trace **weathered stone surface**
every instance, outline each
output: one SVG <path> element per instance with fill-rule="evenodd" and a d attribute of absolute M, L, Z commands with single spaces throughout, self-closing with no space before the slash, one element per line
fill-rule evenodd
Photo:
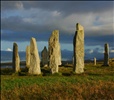
<path fill-rule="evenodd" d="M 72 63 L 74 66 L 74 55 L 72 58 Z"/>
<path fill-rule="evenodd" d="M 96 58 L 94 56 L 94 65 L 96 65 Z"/>
<path fill-rule="evenodd" d="M 20 58 L 18 52 L 18 45 L 15 43 L 13 43 L 13 60 L 12 58 L 13 64 L 13 69 L 15 72 L 19 72 L 20 70 Z"/>
<path fill-rule="evenodd" d="M 26 67 L 29 68 L 30 66 L 30 46 L 27 46 L 26 49 Z"/>
<path fill-rule="evenodd" d="M 48 51 L 46 47 L 47 46 L 45 46 L 41 53 L 41 61 L 43 66 L 49 65 L 48 64 L 49 56 L 48 55 Z"/>
<path fill-rule="evenodd" d="M 109 46 L 107 42 L 104 46 L 104 66 L 109 66 Z"/>
<path fill-rule="evenodd" d="M 81 26 L 78 22 L 76 25 L 76 30 L 75 35 L 73 40 L 74 52 L 74 66 L 73 70 L 74 72 L 79 74 L 84 72 L 84 30 L 83 26 Z"/>
<path fill-rule="evenodd" d="M 30 64 L 29 73 L 32 74 L 36 75 L 41 74 L 40 64 L 40 60 L 37 47 L 36 39 L 32 37 L 30 43 Z"/>
<path fill-rule="evenodd" d="M 49 47 L 48 45 L 49 52 L 49 66 L 51 69 L 51 73 L 53 74 L 54 73 L 58 73 L 58 65 L 61 65 L 61 53 L 59 39 L 59 30 L 54 30 L 51 35 L 49 41 Z"/>
<path fill-rule="evenodd" d="M 61 52 L 60 43 L 58 43 L 58 65 L 59 65 L 63 64 L 61 62 Z"/>

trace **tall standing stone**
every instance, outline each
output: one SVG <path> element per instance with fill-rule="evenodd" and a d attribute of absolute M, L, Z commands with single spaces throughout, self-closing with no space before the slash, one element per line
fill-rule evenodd
<path fill-rule="evenodd" d="M 49 57 L 48 55 L 48 51 L 46 47 L 47 46 L 45 46 L 41 53 L 41 61 L 43 66 L 48 65 L 48 61 Z"/>
<path fill-rule="evenodd" d="M 60 43 L 58 43 L 58 65 L 59 65 L 63 64 L 61 62 L 61 52 Z"/>
<path fill-rule="evenodd" d="M 94 65 L 96 65 L 96 58 L 94 56 Z"/>
<path fill-rule="evenodd" d="M 76 30 L 75 35 L 73 40 L 74 54 L 74 66 L 73 70 L 74 72 L 79 74 L 84 72 L 84 30 L 83 26 L 81 26 L 78 22 L 76 25 Z"/>
<path fill-rule="evenodd" d="M 26 49 L 26 67 L 29 68 L 30 66 L 30 46 L 27 46 Z"/>
<path fill-rule="evenodd" d="M 109 66 L 109 46 L 107 42 L 104 46 L 104 66 Z"/>
<path fill-rule="evenodd" d="M 74 55 L 72 58 L 72 63 L 74 66 Z"/>
<path fill-rule="evenodd" d="M 30 64 L 29 73 L 32 74 L 36 75 L 41 74 L 40 64 L 40 60 L 37 47 L 36 39 L 32 37 L 30 43 Z"/>
<path fill-rule="evenodd" d="M 49 67 L 51 68 L 51 72 L 52 74 L 57 73 L 58 73 L 58 65 L 61 65 L 61 53 L 60 49 L 59 36 L 59 30 L 54 30 L 51 35 L 49 39 L 49 47 L 48 45 L 49 53 Z"/>
<path fill-rule="evenodd" d="M 18 45 L 15 43 L 13 43 L 13 60 L 12 58 L 13 62 L 13 69 L 15 72 L 19 72 L 20 70 L 20 58 L 18 52 Z"/>

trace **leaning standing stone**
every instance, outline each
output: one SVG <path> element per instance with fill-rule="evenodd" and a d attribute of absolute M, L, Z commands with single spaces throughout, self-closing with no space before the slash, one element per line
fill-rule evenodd
<path fill-rule="evenodd" d="M 48 45 L 49 53 L 49 67 L 51 68 L 51 72 L 52 74 L 57 73 L 58 73 L 58 65 L 62 64 L 61 63 L 61 53 L 60 49 L 59 36 L 59 30 L 54 30 L 52 33 L 52 34 L 49 40 L 49 47 Z"/>
<path fill-rule="evenodd" d="M 29 73 L 35 75 L 41 74 L 40 64 L 40 60 L 37 47 L 36 40 L 36 39 L 32 37 L 30 43 L 30 64 Z"/>
<path fill-rule="evenodd" d="M 13 69 L 15 72 L 19 72 L 20 70 L 20 58 L 18 52 L 18 45 L 15 43 L 13 43 L 13 60 L 12 58 L 13 62 Z"/>
<path fill-rule="evenodd" d="M 30 46 L 27 46 L 26 49 L 26 67 L 29 68 L 30 66 Z"/>
<path fill-rule="evenodd" d="M 76 25 L 76 30 L 75 35 L 73 40 L 74 54 L 74 66 L 73 70 L 74 72 L 79 74 L 84 72 L 84 29 L 78 22 Z"/>
<path fill-rule="evenodd" d="M 107 42 L 104 46 L 104 66 L 109 66 L 109 46 Z"/>

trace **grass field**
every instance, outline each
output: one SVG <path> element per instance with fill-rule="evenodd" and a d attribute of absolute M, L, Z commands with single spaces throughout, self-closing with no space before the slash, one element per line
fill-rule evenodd
<path fill-rule="evenodd" d="M 38 76 L 34 76 L 28 75 L 27 70 L 23 68 L 22 68 L 20 73 L 18 74 L 13 74 L 13 73 L 12 69 L 8 68 L 5 68 L 1 69 L 1 100 L 45 100 L 114 100 L 114 69 L 113 65 L 109 67 L 101 66 L 101 63 L 95 66 L 91 63 L 87 64 L 85 64 L 85 72 L 82 74 L 76 74 L 72 73 L 72 69 L 73 69 L 71 65 L 63 66 L 59 68 L 59 73 L 57 74 L 51 75 L 49 72 L 49 68 L 42 68 L 42 75 Z"/>

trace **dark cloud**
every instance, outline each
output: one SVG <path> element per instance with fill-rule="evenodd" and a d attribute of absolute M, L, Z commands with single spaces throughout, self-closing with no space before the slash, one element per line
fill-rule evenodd
<path fill-rule="evenodd" d="M 45 23 L 45 25 L 41 25 L 28 22 L 25 22 L 22 17 L 18 16 L 13 16 L 6 18 L 2 18 L 1 21 L 1 26 L 2 30 L 8 30 L 16 32 L 31 32 L 35 33 L 40 32 L 38 33 L 42 32 L 46 32 L 45 31 L 47 32 L 51 30 L 49 29 L 52 28 L 50 24 L 48 27 Z"/>
<path fill-rule="evenodd" d="M 8 31 L 3 31 L 3 33 L 1 35 L 1 39 L 5 41 L 17 41 L 21 42 L 30 41 L 31 37 L 35 37 L 37 41 L 47 41 L 48 43 L 49 38 L 51 35 L 52 31 L 48 32 L 41 33 L 37 32 L 39 33 L 25 32 L 20 32 L 16 31 L 18 32 Z M 109 44 L 109 47 L 114 47 L 114 35 L 103 35 L 99 36 L 85 36 L 85 46 L 96 46 L 94 45 L 104 47 L 104 44 L 107 43 Z M 72 44 L 73 42 L 73 38 L 74 34 L 67 34 L 61 33 L 61 30 L 60 33 L 60 37 L 59 35 L 60 39 L 60 43 L 71 43 L 72 46 L 74 44 Z"/>
<path fill-rule="evenodd" d="M 11 9 L 18 9 L 23 7 L 24 9 L 28 9 L 28 10 L 32 8 L 37 8 L 45 10 L 54 11 L 55 11 L 55 10 L 60 12 L 65 15 L 68 15 L 74 13 L 85 13 L 93 11 L 91 12 L 93 12 L 110 10 L 110 8 L 113 8 L 113 3 L 109 1 L 110 2 L 106 1 L 9 1 L 5 2 L 7 1 L 2 1 L 2 6 L 1 4 L 2 9 L 8 10 Z"/>
<path fill-rule="evenodd" d="M 14 33 L 16 32 L 8 33 L 10 32 L 1 34 L 1 39 L 5 41 L 8 41 L 6 40 L 10 41 L 14 41 L 21 42 L 30 41 L 31 37 L 35 37 L 37 41 L 48 41 L 50 34 L 45 33 L 41 34 L 32 33 L 28 32 L 29 33 L 19 32 Z M 9 34 L 10 34 L 10 35 L 9 36 Z"/>
<path fill-rule="evenodd" d="M 48 42 L 48 40 L 53 30 L 58 29 L 60 34 L 60 43 L 70 43 L 72 46 L 73 38 L 73 37 L 75 33 L 75 23 L 79 22 L 83 27 L 84 25 L 85 37 L 85 46 L 99 46 L 103 48 L 105 43 L 109 43 L 110 48 L 114 47 L 114 39 L 113 22 L 113 16 L 113 3 L 110 1 L 59 1 L 10 1 L 2 1 L 1 5 L 2 11 L 1 9 L 2 14 L 1 21 L 1 36 L 3 41 L 16 41 L 21 42 L 30 41 L 30 37 L 35 37 L 37 41 L 44 41 Z M 95 53 L 99 55 L 103 55 L 101 53 L 97 52 L 99 50 L 93 50 L 94 54 L 92 55 L 92 52 L 90 55 L 91 50 L 86 50 L 87 53 L 88 51 L 88 56 L 94 57 L 95 55 L 94 56 Z M 64 50 L 63 55 L 64 56 L 71 59 L 72 57 L 72 52 Z M 67 55 L 68 52 L 70 56 Z"/>
<path fill-rule="evenodd" d="M 48 42 L 49 38 L 50 37 L 52 32 L 42 33 L 36 34 L 38 33 L 33 33 L 27 32 L 29 33 L 24 32 L 26 33 L 22 32 L 18 32 L 8 31 L 4 31 L 1 35 L 1 40 L 6 41 L 14 41 L 21 42 L 30 41 L 31 37 L 35 37 L 37 41 L 44 41 Z M 59 33 L 61 34 L 59 34 L 60 36 L 59 37 L 60 43 L 71 43 L 72 46 L 73 40 L 73 35 L 68 35 Z"/>
<path fill-rule="evenodd" d="M 72 45 L 73 41 L 74 34 L 60 34 L 60 43 L 71 43 Z"/>
<path fill-rule="evenodd" d="M 1 1 L 1 9 L 4 10 L 14 10 L 19 9 L 23 7 L 23 3 L 20 1 Z"/>
<path fill-rule="evenodd" d="M 31 22 L 26 22 L 23 17 L 17 16 L 11 16 L 7 18 L 2 18 L 1 21 L 1 29 L 4 30 L 13 31 L 14 33 L 19 32 L 32 33 L 36 33 L 40 34 L 45 33 L 49 33 L 56 29 L 58 29 L 63 35 L 63 33 L 68 34 L 69 34 L 66 30 L 62 29 L 59 25 L 55 25 L 54 23 L 45 23 L 41 22 L 44 24 L 40 24 Z M 42 19 L 38 19 L 35 21 L 39 21 Z"/>
<path fill-rule="evenodd" d="M 23 41 L 29 41 L 31 37 L 34 37 L 38 39 L 38 41 L 47 41 L 50 36 L 50 35 L 55 28 L 56 30 L 56 26 L 55 26 L 51 24 L 45 25 L 47 24 L 42 25 L 30 23 L 28 22 L 24 22 L 23 18 L 18 16 L 11 16 L 13 17 L 3 18 L 2 17 L 1 23 L 2 35 L 1 35 L 3 40 L 14 41 L 14 40 Z M 103 32 L 99 35 L 96 31 L 96 33 L 91 30 L 91 32 L 90 30 L 88 34 L 88 32 L 87 30 L 85 33 L 85 44 L 89 46 L 92 45 L 104 45 L 104 43 L 109 43 L 110 46 L 114 46 L 114 36 L 112 32 L 112 35 L 108 34 L 107 35 L 103 34 Z M 60 37 L 60 41 L 66 43 L 72 43 L 73 37 L 75 32 L 70 34 L 67 31 L 63 30 L 61 28 L 59 29 Z M 89 34 L 91 33 L 93 34 L 91 35 L 87 35 Z M 59 28 L 58 26 L 57 29 Z M 95 34 L 97 33 L 98 35 Z"/>
<path fill-rule="evenodd" d="M 95 35 L 97 36 L 85 36 L 85 44 L 86 46 L 90 46 L 95 45 L 104 46 L 105 43 L 108 43 L 110 47 L 113 47 L 114 45 L 114 35 L 113 34 L 111 35 L 103 35 L 103 34 L 99 36 Z"/>
<path fill-rule="evenodd" d="M 62 23 L 62 22 L 64 19 L 64 17 L 60 17 L 61 19 L 62 20 L 58 19 L 57 20 L 53 19 L 48 14 L 48 12 L 43 14 L 39 17 L 37 19 L 37 12 L 33 14 L 36 15 L 34 18 L 31 17 L 33 13 L 31 12 L 26 12 L 25 15 L 28 13 L 30 13 L 30 17 L 24 16 L 24 12 L 19 15 L 19 16 L 15 16 L 6 17 L 2 17 L 1 22 L 2 36 L 2 40 L 9 41 L 15 41 L 13 40 L 22 41 L 29 41 L 31 37 L 33 37 L 37 38 L 38 41 L 46 41 L 50 38 L 49 37 L 53 30 L 58 29 L 60 32 L 60 42 L 68 43 L 72 43 L 73 36 L 75 32 L 71 31 L 68 31 L 70 26 L 66 27 L 65 27 L 67 19 Z M 2 1 L 2 5 L 1 6 L 3 11 L 6 10 L 17 10 L 23 8 L 24 11 L 28 9 L 29 10 L 33 8 L 38 8 L 47 11 L 56 11 L 61 12 L 66 15 L 69 15 L 73 13 L 81 13 L 94 12 L 106 11 L 112 9 L 113 7 L 111 2 L 89 1 L 47 1 L 38 1 L 40 2 L 34 1 Z M 113 33 L 112 29 L 109 29 L 105 27 L 99 29 L 101 30 L 93 30 L 92 31 L 91 27 L 85 27 L 85 43 L 87 46 L 94 45 L 102 45 L 106 42 L 108 42 L 112 47 L 113 43 Z M 68 19 L 70 21 L 66 24 L 69 24 L 72 19 Z M 31 18 L 34 19 L 35 22 L 31 21 Z M 38 15 L 42 14 L 39 11 Z M 25 18 L 28 18 L 28 21 L 25 20 Z M 110 30 L 112 31 L 107 31 L 107 29 Z M 45 21 L 42 21 L 42 19 L 44 20 L 45 18 Z M 108 35 L 106 35 L 102 34 L 104 33 Z M 87 30 L 90 28 L 91 30 Z M 100 36 L 98 35 L 101 34 Z"/>
<path fill-rule="evenodd" d="M 1 33 L 2 40 L 9 41 L 21 41 L 19 42 L 29 41 L 31 37 L 35 37 L 38 41 L 48 41 L 49 38 L 51 34 L 54 29 L 59 29 L 50 24 L 46 25 L 47 24 L 41 25 L 37 24 L 37 26 L 35 23 L 35 25 L 31 23 L 27 22 L 24 22 L 22 17 L 16 16 L 11 16 L 13 17 L 3 18 L 2 19 L 1 25 L 2 31 L 2 35 Z M 68 43 L 72 43 L 73 34 L 68 34 L 67 31 L 65 31 L 60 28 L 59 30 L 60 36 L 60 42 Z"/>

